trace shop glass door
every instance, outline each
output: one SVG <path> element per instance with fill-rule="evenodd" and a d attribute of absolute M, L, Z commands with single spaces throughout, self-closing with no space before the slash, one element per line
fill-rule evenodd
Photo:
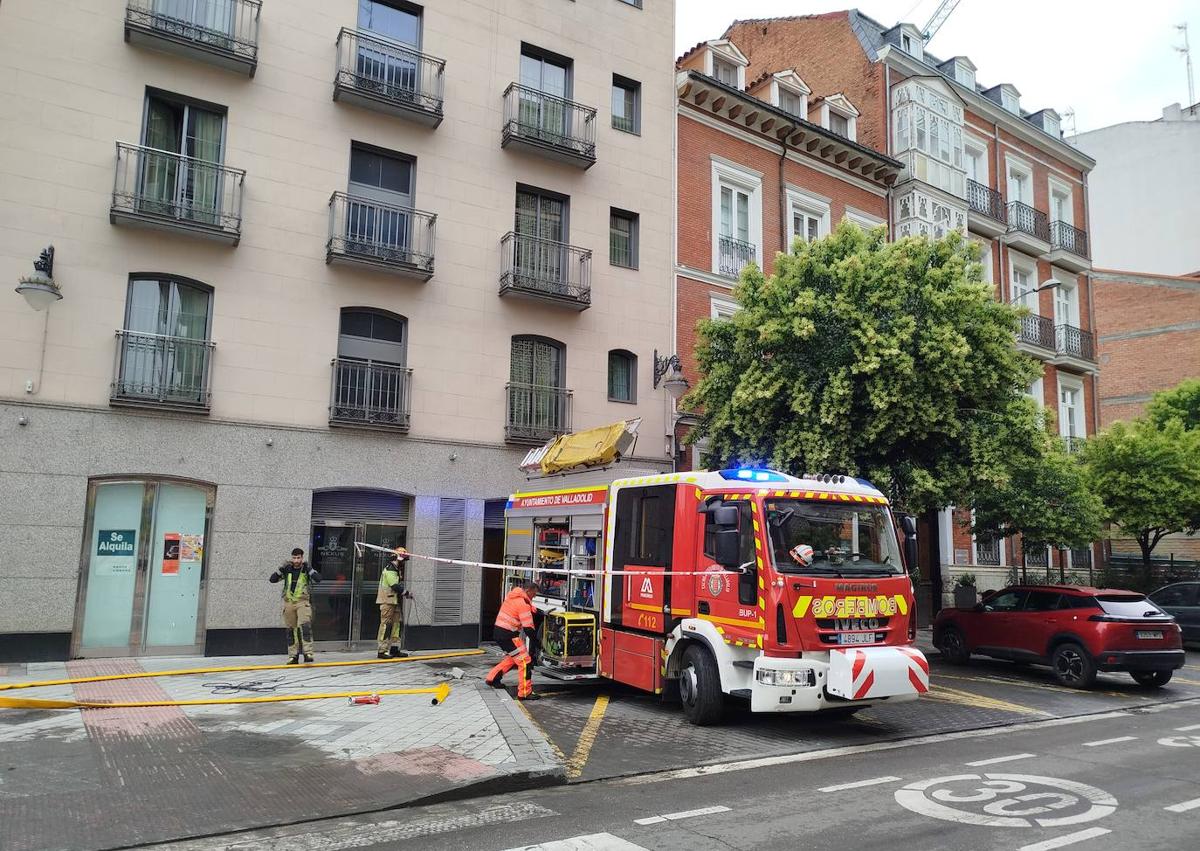
<path fill-rule="evenodd" d="M 97 657 L 201 653 L 203 649 L 207 538 L 215 490 L 209 486 L 159 481 L 94 482 L 90 485 L 72 656 Z"/>
<path fill-rule="evenodd" d="M 379 625 L 379 611 L 376 598 L 380 576 L 388 558 L 386 553 L 364 547 L 360 553 L 354 544 L 360 542 L 389 549 L 406 544 L 406 527 L 401 525 L 360 523 L 337 524 L 315 523 L 312 530 L 312 565 L 321 574 L 322 580 L 311 590 L 314 640 L 327 649 L 353 648 L 359 643 L 374 645 Z"/>

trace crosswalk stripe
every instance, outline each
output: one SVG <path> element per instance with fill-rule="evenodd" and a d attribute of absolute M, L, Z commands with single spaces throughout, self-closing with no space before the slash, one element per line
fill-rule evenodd
<path fill-rule="evenodd" d="M 1083 743 L 1083 746 L 1090 747 L 1094 747 L 1133 741 L 1138 738 L 1134 736 L 1121 736 L 1123 737 L 1118 737 L 1094 741 Z"/>
<path fill-rule="evenodd" d="M 512 848 L 505 851 L 650 851 L 644 847 L 628 841 L 609 833 L 597 833 L 541 843 Z"/>
<path fill-rule="evenodd" d="M 1200 799 L 1192 799 L 1194 800 L 1187 801 L 1177 804 L 1164 807 L 1164 810 L 1177 813 L 1185 812 L 1193 809 L 1200 808 Z"/>
<path fill-rule="evenodd" d="M 731 811 L 728 807 L 718 805 L 698 809 L 638 819 L 633 823 L 644 826 L 661 823 L 667 821 L 674 821 L 689 818 Z"/>
<path fill-rule="evenodd" d="M 1111 833 L 1111 830 L 1103 828 L 1091 828 L 1021 847 L 1018 851 L 1048 851 Z"/>

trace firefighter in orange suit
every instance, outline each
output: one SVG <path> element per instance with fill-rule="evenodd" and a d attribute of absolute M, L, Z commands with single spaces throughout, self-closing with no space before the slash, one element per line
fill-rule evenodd
<path fill-rule="evenodd" d="M 506 655 L 489 673 L 486 680 L 487 684 L 495 688 L 504 688 L 502 680 L 505 673 L 516 666 L 519 673 L 518 698 L 524 700 L 538 697 L 533 692 L 530 667 L 532 660 L 526 648 L 526 643 L 521 634 L 522 628 L 532 634 L 534 629 L 534 608 L 531 600 L 541 590 L 536 582 L 526 582 L 510 591 L 503 602 L 495 622 L 494 639 Z"/>

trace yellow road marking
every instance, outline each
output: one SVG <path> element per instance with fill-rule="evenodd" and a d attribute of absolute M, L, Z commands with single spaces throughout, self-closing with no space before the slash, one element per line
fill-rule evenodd
<path fill-rule="evenodd" d="M 582 772 L 597 737 L 602 720 L 609 702 L 609 696 L 601 695 L 597 699 L 573 752 L 567 763 L 567 776 L 569 780 L 579 777 Z"/>
<path fill-rule="evenodd" d="M 0 697 L 0 708 L 43 709 L 87 709 L 225 705 L 242 704 L 253 704 L 388 695 L 404 695 L 431 694 L 435 705 L 443 703 L 450 693 L 450 687 L 446 682 L 434 687 L 348 692 L 291 694 L 250 697 L 122 702 L 87 701 Z"/>
<path fill-rule="evenodd" d="M 566 756 L 550 736 L 546 732 L 537 720 L 531 714 L 523 701 L 516 701 L 518 706 L 541 736 L 550 746 L 560 762 L 566 763 Z"/>
<path fill-rule="evenodd" d="M 968 692 L 937 685 L 924 695 L 922 699 L 928 699 L 985 709 L 993 709 L 1028 715 L 1049 716 L 1049 713 L 1019 704 L 992 698 L 988 698 Z"/>
<path fill-rule="evenodd" d="M 1060 694 L 1064 692 L 1064 687 L 1040 683 L 995 677 L 954 675 L 941 673 L 933 674 L 933 678 L 1017 686 L 1025 688 L 1055 692 Z M 1132 695 L 1123 692 L 1088 690 L 1075 690 L 1071 689 L 1070 693 L 1085 695 L 1108 696 L 1127 698 Z"/>

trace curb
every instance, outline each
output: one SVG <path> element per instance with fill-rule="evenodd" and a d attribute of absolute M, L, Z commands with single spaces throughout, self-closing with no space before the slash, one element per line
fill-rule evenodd
<path fill-rule="evenodd" d="M 242 828 L 206 833 L 187 834 L 161 839 L 149 844 L 143 843 L 98 847 L 92 851 L 130 851 L 134 849 L 152 849 L 177 843 L 236 836 L 247 833 L 324 822 L 339 818 L 403 810 L 441 803 L 459 801 L 499 793 L 520 792 L 566 785 L 566 767 L 560 765 L 538 769 L 519 770 L 465 783 L 460 786 L 398 803 L 372 807 L 348 809 L 339 814 L 289 819 L 258 824 Z M 499 784 L 499 788 L 491 788 L 491 784 Z"/>

